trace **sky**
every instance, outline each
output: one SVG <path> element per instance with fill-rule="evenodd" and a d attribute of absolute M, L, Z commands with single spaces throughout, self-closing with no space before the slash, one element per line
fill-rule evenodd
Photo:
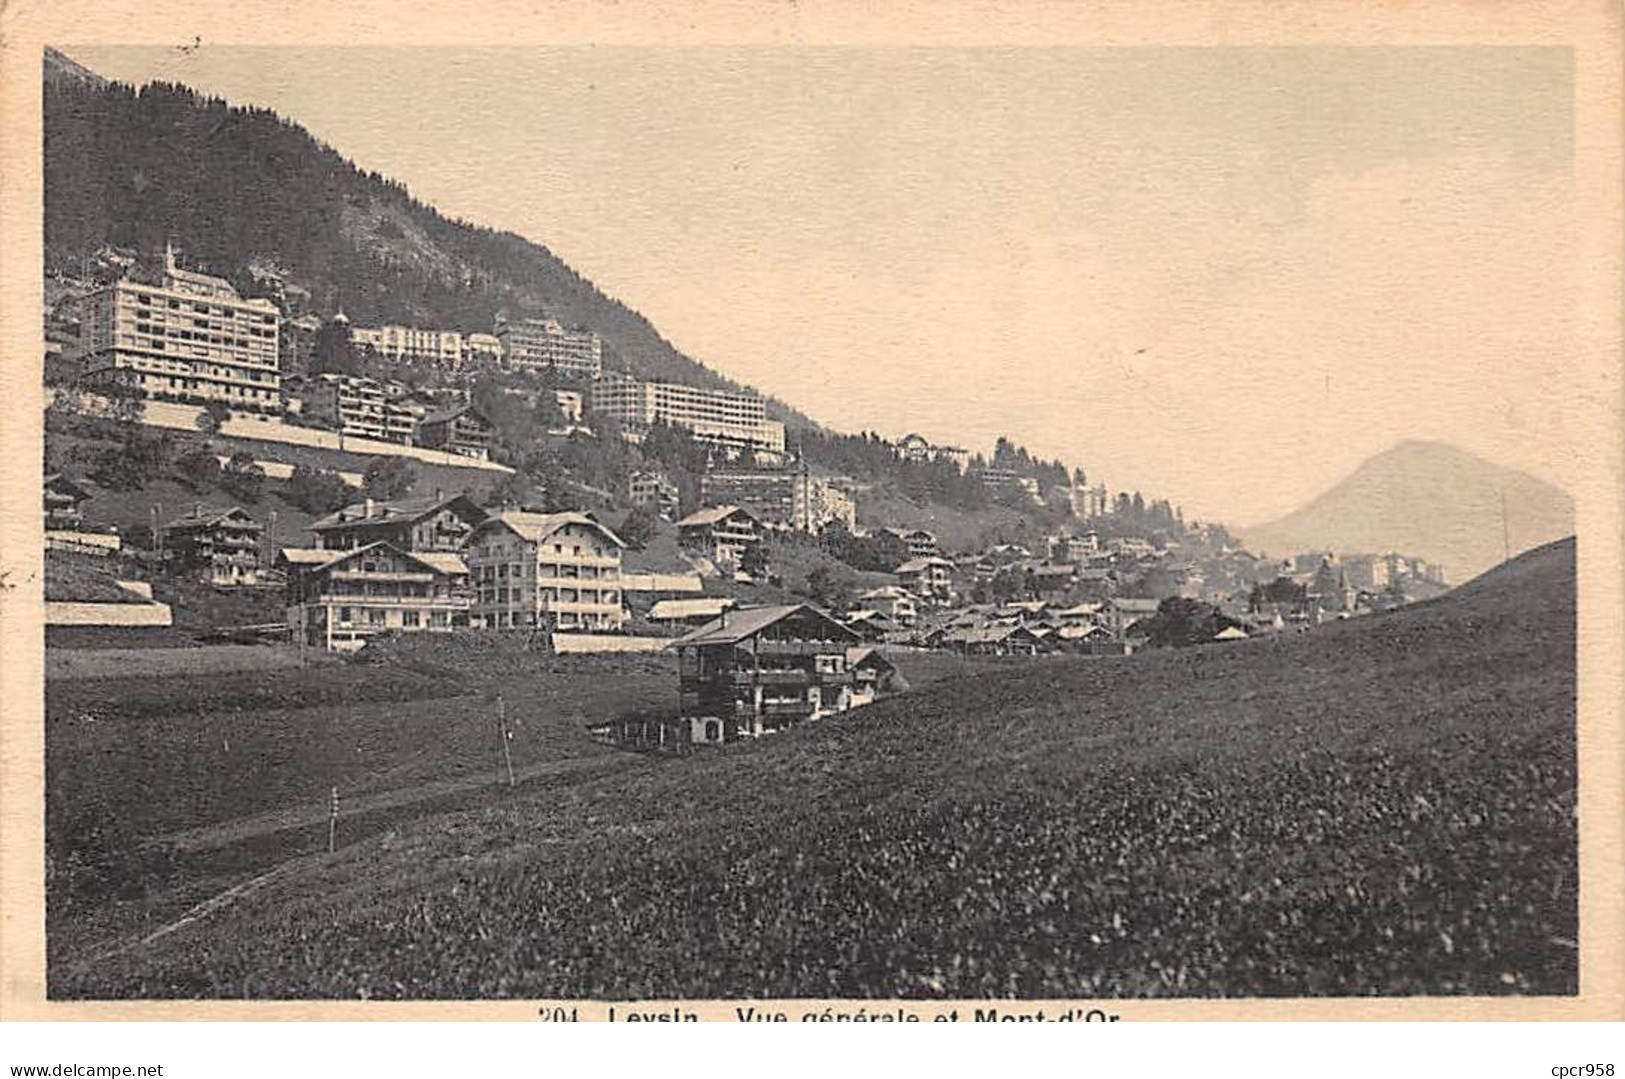
<path fill-rule="evenodd" d="M 1087 471 L 1091 481 L 1174 501 L 1190 516 L 1246 526 L 1288 513 L 1401 439 L 1439 439 L 1572 490 L 1574 365 L 1573 68 L 1569 50 L 1545 48 L 242 48 L 67 47 L 68 54 L 110 78 L 137 83 L 160 77 L 287 116 L 365 168 L 395 178 L 444 213 L 534 239 L 645 316 L 683 351 L 716 370 L 775 395 L 837 429 L 920 434 L 986 453 L 999 434 Z"/>

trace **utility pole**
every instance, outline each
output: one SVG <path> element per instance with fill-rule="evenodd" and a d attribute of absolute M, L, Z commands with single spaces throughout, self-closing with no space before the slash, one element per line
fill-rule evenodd
<path fill-rule="evenodd" d="M 506 720 L 505 702 L 502 696 L 498 695 L 496 700 L 499 730 L 506 767 L 509 788 L 513 788 L 516 784 L 514 771 L 511 756 L 511 735 Z"/>

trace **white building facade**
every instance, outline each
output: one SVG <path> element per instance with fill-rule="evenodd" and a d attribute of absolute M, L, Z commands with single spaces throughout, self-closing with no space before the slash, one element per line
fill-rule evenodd
<path fill-rule="evenodd" d="M 243 299 L 225 279 L 178 269 L 172 249 L 167 251 L 163 284 L 149 285 L 125 278 L 84 298 L 81 304 L 81 356 L 84 374 L 91 379 L 124 379 L 137 388 L 144 398 L 198 405 L 220 402 L 237 411 L 270 415 L 280 414 L 279 333 L 280 312 L 268 299 Z"/>

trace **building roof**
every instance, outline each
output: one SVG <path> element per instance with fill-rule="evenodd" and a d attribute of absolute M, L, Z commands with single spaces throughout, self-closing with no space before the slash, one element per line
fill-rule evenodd
<path fill-rule="evenodd" d="M 89 497 L 89 492 L 72 479 L 60 472 L 53 472 L 44 477 L 43 486 L 48 489 L 52 489 L 76 500 L 82 500 Z"/>
<path fill-rule="evenodd" d="M 878 620 L 888 622 L 892 621 L 890 617 L 883 612 L 864 609 L 851 611 L 840 620 L 847 624 L 870 622 Z"/>
<path fill-rule="evenodd" d="M 1216 641 L 1228 641 L 1233 640 L 1246 639 L 1248 635 L 1242 627 L 1238 626 L 1230 626 L 1218 632 L 1213 639 Z"/>
<path fill-rule="evenodd" d="M 587 514 L 578 512 L 542 513 L 523 511 L 507 511 L 495 515 L 482 522 L 480 527 L 485 527 L 494 522 L 502 524 L 528 542 L 539 543 L 563 527 L 573 524 L 589 526 L 620 547 L 625 547 L 625 542 L 611 530 Z"/>
<path fill-rule="evenodd" d="M 404 499 L 389 501 L 367 501 L 348 505 L 312 523 L 308 529 L 314 532 L 383 524 L 415 522 L 436 512 L 446 506 L 459 501 L 465 502 L 481 519 L 486 515 L 467 495 L 459 494 L 447 498 L 435 497 Z"/>
<path fill-rule="evenodd" d="M 921 572 L 932 566 L 943 566 L 951 569 L 955 566 L 951 561 L 935 556 L 926 556 L 908 560 L 897 567 L 895 573 L 901 574 Z"/>
<path fill-rule="evenodd" d="M 732 505 L 725 505 L 700 509 L 676 522 L 676 527 L 702 527 L 715 524 L 737 513 L 743 513 L 755 522 L 755 517 L 741 507 Z"/>
<path fill-rule="evenodd" d="M 869 664 L 895 669 L 895 665 L 885 655 L 874 647 L 865 645 L 846 648 L 846 660 L 849 668 L 855 668 L 862 665 Z"/>
<path fill-rule="evenodd" d="M 674 642 L 678 646 L 691 646 L 721 644 L 734 644 L 755 636 L 767 628 L 798 613 L 809 613 L 827 624 L 832 634 L 830 639 L 854 641 L 858 639 L 856 633 L 819 609 L 808 604 L 795 604 L 744 608 L 730 611 L 723 616 Z"/>
<path fill-rule="evenodd" d="M 910 594 L 898 586 L 894 585 L 887 585 L 866 590 L 856 597 L 860 600 L 887 599 L 911 599 Z"/>
<path fill-rule="evenodd" d="M 1098 613 L 1102 607 L 1101 603 L 1082 602 L 1070 607 L 1052 612 L 1059 617 L 1089 617 Z"/>
<path fill-rule="evenodd" d="M 947 639 L 971 644 L 1000 642 L 1014 635 L 1024 635 L 1031 638 L 1035 635 L 1025 627 L 1017 624 L 971 627 L 948 633 Z"/>
<path fill-rule="evenodd" d="M 164 526 L 164 530 L 210 527 L 223 522 L 229 518 L 239 515 L 245 520 L 238 523 L 244 526 L 262 530 L 264 526 L 253 520 L 246 511 L 236 506 L 227 507 L 196 507 L 192 512 L 173 520 Z"/>
<path fill-rule="evenodd" d="M 693 599 L 666 599 L 658 601 L 651 607 L 648 617 L 654 620 L 670 619 L 674 620 L 698 617 L 716 618 L 724 611 L 738 605 L 737 601 L 727 597 L 706 597 Z"/>
<path fill-rule="evenodd" d="M 283 548 L 279 554 L 278 561 L 300 569 L 328 568 L 382 548 L 418 563 L 435 573 L 452 576 L 469 574 L 468 567 L 459 555 L 447 552 L 417 552 L 404 550 L 386 541 L 377 541 L 357 548 L 343 549 Z"/>
<path fill-rule="evenodd" d="M 1077 640 L 1100 634 L 1104 634 L 1105 630 L 1094 624 L 1078 625 L 1064 626 L 1057 631 L 1059 637 L 1064 640 Z"/>
<path fill-rule="evenodd" d="M 1155 599 L 1147 598 L 1126 598 L 1121 597 L 1110 600 L 1111 605 L 1117 609 L 1129 613 L 1154 613 L 1159 609 L 1160 601 Z"/>
<path fill-rule="evenodd" d="M 489 426 L 491 422 L 471 404 L 463 403 L 444 408 L 428 413 L 419 421 L 422 426 L 450 421 L 465 413 L 471 414 L 482 423 Z"/>
<path fill-rule="evenodd" d="M 316 548 L 284 548 L 279 551 L 278 560 L 299 567 L 321 566 L 347 552 L 340 550 Z"/>
<path fill-rule="evenodd" d="M 466 563 L 460 555 L 452 552 L 430 551 L 403 552 L 403 553 L 448 575 L 466 575 L 469 571 Z"/>

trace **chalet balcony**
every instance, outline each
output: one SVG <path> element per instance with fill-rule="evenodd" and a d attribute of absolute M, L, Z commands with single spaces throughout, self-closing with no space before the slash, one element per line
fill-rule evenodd
<path fill-rule="evenodd" d="M 469 599 L 440 596 L 397 596 L 375 595 L 350 595 L 335 593 L 326 593 L 313 598 L 310 602 L 336 606 L 349 606 L 363 609 L 371 607 L 394 607 L 418 609 L 443 609 L 449 611 L 466 612 L 471 606 Z"/>
<path fill-rule="evenodd" d="M 765 718 L 807 719 L 813 714 L 813 708 L 810 702 L 804 701 L 764 701 L 760 714 Z"/>
<path fill-rule="evenodd" d="M 803 687 L 813 684 L 813 674 L 805 670 L 738 670 L 731 675 L 731 682 L 737 686 L 794 686 Z"/>
<path fill-rule="evenodd" d="M 740 652 L 747 656 L 753 654 L 764 656 L 783 657 L 789 656 L 844 655 L 847 643 L 800 641 L 780 641 L 758 640 L 754 648 L 740 648 Z"/>
<path fill-rule="evenodd" d="M 427 572 L 371 572 L 360 570 L 334 570 L 329 577 L 335 581 L 372 582 L 405 582 L 430 583 L 435 580 L 435 575 Z"/>

